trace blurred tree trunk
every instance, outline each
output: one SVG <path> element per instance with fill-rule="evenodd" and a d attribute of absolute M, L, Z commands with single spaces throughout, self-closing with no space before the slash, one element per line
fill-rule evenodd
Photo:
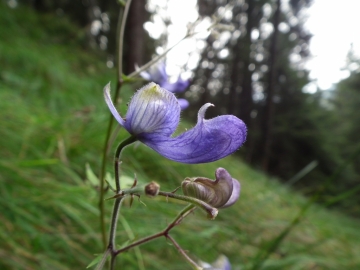
<path fill-rule="evenodd" d="M 274 14 L 273 23 L 274 31 L 272 35 L 270 47 L 269 67 L 268 80 L 268 86 L 266 94 L 266 101 L 265 105 L 262 125 L 263 143 L 262 167 L 264 171 L 268 171 L 269 162 L 271 149 L 272 138 L 272 134 L 274 111 L 274 103 L 273 99 L 274 95 L 274 90 L 276 86 L 277 72 L 277 67 L 276 63 L 278 51 L 277 50 L 278 36 L 279 32 L 278 27 L 280 21 L 281 9 L 281 0 L 277 0 L 275 13 Z"/>
<path fill-rule="evenodd" d="M 246 24 L 246 34 L 242 45 L 239 49 L 243 51 L 244 58 L 243 61 L 243 71 L 242 69 L 243 77 L 239 98 L 239 104 L 240 110 L 238 115 L 240 119 L 242 119 L 247 126 L 248 130 L 252 130 L 253 128 L 251 116 L 251 111 L 253 110 L 252 85 L 252 72 L 249 68 L 251 61 L 250 55 L 252 42 L 251 39 L 251 32 L 255 25 L 255 20 L 257 20 L 257 15 L 254 14 L 254 2 L 251 0 L 247 2 L 248 6 L 246 11 L 248 20 Z M 248 133 L 247 143 L 246 156 L 247 161 L 251 163 L 254 145 L 254 133 Z"/>
<path fill-rule="evenodd" d="M 32 3 L 33 8 L 37 10 L 38 11 L 45 11 L 46 9 L 45 5 L 44 4 L 44 0 L 33 0 L 31 1 Z"/>
<path fill-rule="evenodd" d="M 240 42 L 239 52 L 240 54 L 240 50 L 244 52 L 241 53 L 245 56 L 243 60 L 243 67 L 242 74 L 243 78 L 241 87 L 241 91 L 239 97 L 239 103 L 240 107 L 239 116 L 245 123 L 250 130 L 251 120 L 250 115 L 253 108 L 252 89 L 252 81 L 251 77 L 253 72 L 249 70 L 249 66 L 251 62 L 250 55 L 250 50 L 252 42 L 251 39 L 251 32 L 254 26 L 254 20 L 256 19 L 253 13 L 254 11 L 254 5 L 253 1 L 248 1 L 248 7 L 246 11 L 248 19 L 246 26 L 246 35 L 244 38 L 244 43 Z"/>
<path fill-rule="evenodd" d="M 238 98 L 237 91 L 239 87 L 240 83 L 240 74 L 241 76 L 240 69 L 240 65 L 242 64 L 239 51 L 240 51 L 241 42 L 239 38 L 235 48 L 237 51 L 234 57 L 234 61 L 232 61 L 231 66 L 232 64 L 230 79 L 231 83 L 229 91 L 229 96 L 227 108 L 229 114 L 233 114 L 236 115 L 238 110 L 237 111 Z M 242 111 L 242 109 L 240 106 L 240 111 Z"/>
<path fill-rule="evenodd" d="M 111 6 L 111 3 L 109 3 L 113 1 L 107 0 L 101 0 L 99 4 L 100 8 L 102 12 L 107 12 Z"/>
<path fill-rule="evenodd" d="M 128 74 L 135 70 L 135 64 L 142 65 L 144 60 L 145 31 L 143 26 L 147 19 L 147 13 L 145 9 L 146 1 L 144 0 L 133 0 L 130 7 L 128 18 L 126 25 L 125 37 L 126 43 L 126 50 L 124 54 L 124 73 Z"/>

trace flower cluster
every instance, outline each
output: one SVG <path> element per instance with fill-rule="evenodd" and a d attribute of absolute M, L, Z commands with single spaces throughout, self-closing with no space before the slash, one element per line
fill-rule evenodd
<path fill-rule="evenodd" d="M 180 93 L 184 92 L 187 88 L 189 86 L 190 82 L 189 80 L 184 80 L 179 76 L 177 80 L 178 81 L 173 82 L 173 83 L 169 81 L 168 75 L 166 71 L 166 67 L 164 62 L 162 62 L 155 66 L 152 66 L 149 71 L 144 71 L 140 73 L 140 76 L 149 81 L 154 82 L 159 85 L 163 88 L 173 93 Z M 179 98 L 178 101 L 182 110 L 186 109 L 189 105 L 189 102 L 185 99 Z"/>

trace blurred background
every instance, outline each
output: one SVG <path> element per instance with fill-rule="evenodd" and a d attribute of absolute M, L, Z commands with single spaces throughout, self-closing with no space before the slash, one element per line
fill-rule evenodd
<path fill-rule="evenodd" d="M 243 120 L 248 128 L 247 142 L 234 156 L 212 164 L 186 166 L 166 160 L 143 146 L 128 149 L 124 156 L 124 176 L 130 183 L 135 171 L 144 182 L 155 180 L 171 191 L 186 175 L 212 177 L 216 167 L 223 166 L 243 184 L 242 196 L 237 204 L 214 221 L 207 221 L 200 211 L 174 231 L 174 235 L 189 253 L 199 260 L 213 262 L 221 253 L 228 257 L 234 269 L 360 269 L 360 233 L 360 139 L 360 42 L 358 32 L 360 4 L 356 1 L 294 0 L 160 0 L 133 0 L 126 25 L 124 45 L 124 74 L 128 74 L 174 45 L 190 31 L 200 32 L 184 40 L 163 58 L 170 81 L 176 81 L 178 77 L 191 82 L 188 90 L 178 95 L 191 103 L 182 113 L 181 131 L 194 125 L 198 110 L 204 103 L 211 102 L 216 106 L 207 111 L 207 119 L 223 114 L 233 114 Z M 57 0 L 0 0 L 0 98 L 1 118 L 0 145 L 1 152 L 0 169 L 0 269 L 84 269 L 102 249 L 99 225 L 97 175 L 100 169 L 102 152 L 109 115 L 102 99 L 102 89 L 107 82 L 116 83 L 116 30 L 122 1 L 108 0 Z M 161 230 L 180 208 L 179 203 L 167 204 L 159 200 L 144 199 L 147 208 L 137 202 L 131 209 L 125 208 L 119 229 L 119 238 L 133 240 L 150 233 L 146 229 Z M 190 269 L 173 247 L 162 239 L 121 256 L 120 263 L 127 269 Z M 143 81 L 125 85 L 121 93 L 121 111 L 125 113 L 128 100 Z M 301 210 L 315 195 L 317 200 L 307 212 Z M 107 215 L 110 215 L 111 203 L 107 203 Z M 118 141 L 127 134 L 121 130 Z M 107 168 L 111 173 L 111 156 Z M 216 20 L 218 25 L 208 30 Z"/>

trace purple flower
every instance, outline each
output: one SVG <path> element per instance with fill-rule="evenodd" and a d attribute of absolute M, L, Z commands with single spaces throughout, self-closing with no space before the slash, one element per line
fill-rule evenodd
<path fill-rule="evenodd" d="M 216 208 L 225 208 L 230 206 L 234 204 L 238 199 L 240 195 L 241 186 L 239 182 L 230 175 L 226 170 L 222 168 L 218 168 L 215 173 L 215 180 L 210 179 L 202 177 L 190 178 L 186 178 L 182 183 L 182 188 L 184 195 L 196 198 L 201 200 L 207 203 Z"/>
<path fill-rule="evenodd" d="M 209 120 L 204 119 L 206 109 L 213 105 L 209 103 L 202 106 L 198 114 L 198 121 L 195 127 L 183 133 L 176 137 L 171 137 L 178 125 L 180 117 L 180 106 L 174 94 L 162 88 L 153 82 L 139 89 L 131 99 L 125 119 L 122 118 L 114 106 L 110 96 L 110 85 L 108 84 L 104 89 L 104 94 L 105 100 L 111 112 L 115 118 L 126 130 L 140 141 L 168 159 L 179 162 L 191 164 L 211 162 L 227 156 L 233 153 L 242 145 L 246 138 L 247 129 L 243 121 L 232 115 L 227 115 L 219 116 Z"/>
<path fill-rule="evenodd" d="M 146 80 L 154 82 L 158 84 L 163 88 L 173 93 L 180 93 L 185 91 L 188 86 L 189 86 L 190 82 L 189 80 L 184 80 L 179 76 L 176 82 L 172 83 L 169 82 L 167 73 L 166 72 L 166 67 L 164 63 L 165 62 L 160 62 L 158 65 L 151 67 L 149 72 L 144 71 L 140 73 L 140 76 L 144 78 Z M 187 108 L 189 106 L 189 102 L 185 99 L 178 99 L 180 106 L 182 110 Z"/>
<path fill-rule="evenodd" d="M 210 264 L 209 263 L 201 262 L 200 266 L 203 267 L 204 270 L 231 270 L 231 265 L 229 259 L 224 255 L 220 255 L 214 263 Z"/>

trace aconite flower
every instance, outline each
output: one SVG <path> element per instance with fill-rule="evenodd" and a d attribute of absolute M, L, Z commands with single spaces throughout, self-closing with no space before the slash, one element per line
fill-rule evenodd
<path fill-rule="evenodd" d="M 181 185 L 184 195 L 202 200 L 203 201 L 216 208 L 223 208 L 228 207 L 234 204 L 238 199 L 240 195 L 241 186 L 239 182 L 230 175 L 226 170 L 222 168 L 218 168 L 215 173 L 215 180 L 208 179 L 203 177 L 189 178 L 185 178 Z"/>
<path fill-rule="evenodd" d="M 220 255 L 217 259 L 216 261 L 211 264 L 205 262 L 201 262 L 200 265 L 204 270 L 231 270 L 231 265 L 229 259 L 224 255 Z"/>
<path fill-rule="evenodd" d="M 166 67 L 164 62 L 161 62 L 156 65 L 152 66 L 149 71 L 144 71 L 140 73 L 140 76 L 146 80 L 157 83 L 158 84 L 163 88 L 173 93 L 179 93 L 184 92 L 187 88 L 189 86 L 190 82 L 189 80 L 184 80 L 179 76 L 177 80 L 175 82 L 171 82 L 170 83 L 168 74 L 166 72 Z M 181 108 L 182 110 L 187 108 L 189 106 L 189 102 L 186 99 L 180 98 L 178 100 Z"/>
<path fill-rule="evenodd" d="M 120 115 L 113 104 L 110 95 L 110 85 L 108 84 L 104 89 L 104 94 L 105 100 L 111 112 L 120 125 L 124 127 L 134 137 L 166 158 L 179 162 L 191 164 L 211 162 L 227 156 L 234 152 L 242 145 L 246 138 L 246 127 L 243 121 L 232 115 L 223 115 L 208 120 L 204 118 L 206 109 L 213 105 L 209 103 L 203 105 L 199 111 L 197 123 L 195 127 L 175 137 L 171 136 L 175 131 L 179 123 L 180 117 L 180 106 L 174 94 L 162 88 L 158 85 L 154 83 L 150 83 L 137 91 L 130 101 L 126 115 L 124 120 Z"/>

